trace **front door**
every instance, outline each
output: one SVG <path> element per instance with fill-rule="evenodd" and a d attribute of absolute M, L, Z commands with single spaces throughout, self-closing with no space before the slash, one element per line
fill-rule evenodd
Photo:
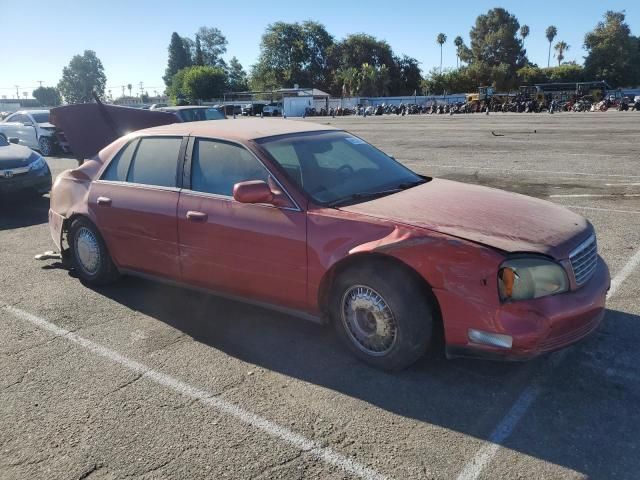
<path fill-rule="evenodd" d="M 89 197 L 89 208 L 115 262 L 121 268 L 163 277 L 177 281 L 181 280 L 178 256 L 176 210 L 179 198 L 178 171 L 182 141 L 182 137 L 146 137 L 129 143 L 113 158 L 100 179 L 92 184 Z"/>
<path fill-rule="evenodd" d="M 307 305 L 306 213 L 296 206 L 293 200 L 288 207 L 277 207 L 265 204 L 243 204 L 234 200 L 232 194 L 234 185 L 239 182 L 251 180 L 274 182 L 266 168 L 251 152 L 237 144 L 197 138 L 193 146 L 190 174 L 181 193 L 177 212 L 180 257 L 184 281 L 206 288 L 297 309 L 304 309 Z"/>

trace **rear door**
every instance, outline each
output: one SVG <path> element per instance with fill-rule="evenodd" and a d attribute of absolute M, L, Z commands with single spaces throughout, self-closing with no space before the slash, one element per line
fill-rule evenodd
<path fill-rule="evenodd" d="M 290 206 L 280 207 L 264 204 L 246 204 L 237 202 L 232 195 L 234 185 L 240 181 L 261 180 L 271 183 L 272 188 L 282 189 L 262 163 L 247 149 L 238 144 L 208 139 L 195 139 L 190 161 L 185 161 L 185 179 L 178 207 L 179 242 L 183 279 L 189 283 L 214 290 L 298 309 L 306 308 L 307 263 L 306 242 L 306 213 L 291 200 Z"/>
<path fill-rule="evenodd" d="M 168 278 L 176 281 L 181 278 L 178 258 L 176 210 L 179 196 L 179 183 L 186 140 L 181 137 L 153 137 L 135 139 L 125 146 L 113 159 L 102 174 L 100 179 L 92 184 L 89 199 L 89 207 L 115 261 L 120 268 Z"/>

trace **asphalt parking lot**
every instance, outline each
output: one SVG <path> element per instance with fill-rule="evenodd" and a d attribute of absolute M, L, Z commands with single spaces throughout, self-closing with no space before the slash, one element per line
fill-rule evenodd
<path fill-rule="evenodd" d="M 565 205 L 588 218 L 597 230 L 600 253 L 609 264 L 613 280 L 604 324 L 595 334 L 572 348 L 524 364 L 446 359 L 437 350 L 406 371 L 389 375 L 363 365 L 350 356 L 328 328 L 254 307 L 133 278 L 100 289 L 87 288 L 54 261 L 36 262 L 33 255 L 52 249 L 47 223 L 48 198 L 0 204 L 0 478 L 92 479 L 153 478 L 350 478 L 439 479 L 552 478 L 637 479 L 640 469 L 640 222 L 640 116 L 635 111 L 579 114 L 514 114 L 306 119 L 347 128 L 421 173 L 517 191 Z M 74 159 L 47 158 L 54 174 L 75 165 Z"/>

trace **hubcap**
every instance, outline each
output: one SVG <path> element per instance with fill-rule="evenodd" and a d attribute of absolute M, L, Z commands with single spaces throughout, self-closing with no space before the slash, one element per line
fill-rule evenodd
<path fill-rule="evenodd" d="M 345 292 L 342 299 L 342 321 L 351 340 L 358 348 L 369 355 L 376 356 L 383 356 L 389 352 L 395 344 L 397 337 L 397 324 L 392 311 L 382 296 L 370 287 L 359 285 L 352 287 Z"/>
<path fill-rule="evenodd" d="M 100 260 L 100 251 L 99 244 L 95 235 L 91 230 L 85 227 L 81 227 L 76 235 L 75 244 L 76 257 L 81 268 L 87 273 L 91 275 L 95 274 L 99 268 Z"/>

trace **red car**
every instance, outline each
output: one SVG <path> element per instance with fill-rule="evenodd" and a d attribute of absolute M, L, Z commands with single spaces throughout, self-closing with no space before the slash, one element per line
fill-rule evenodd
<path fill-rule="evenodd" d="M 125 274 L 149 277 L 263 305 L 310 319 L 333 322 L 344 342 L 359 358 L 377 367 L 392 370 L 404 368 L 422 356 L 435 338 L 436 324 L 442 324 L 447 355 L 523 359 L 569 345 L 595 330 L 603 317 L 610 280 L 608 268 L 598 254 L 593 226 L 585 218 L 552 203 L 504 191 L 418 175 L 356 136 L 328 126 L 284 120 L 250 119 L 173 124 L 136 131 L 114 141 L 78 168 L 59 175 L 52 189 L 49 222 L 53 239 L 85 283 L 106 284 Z"/>

